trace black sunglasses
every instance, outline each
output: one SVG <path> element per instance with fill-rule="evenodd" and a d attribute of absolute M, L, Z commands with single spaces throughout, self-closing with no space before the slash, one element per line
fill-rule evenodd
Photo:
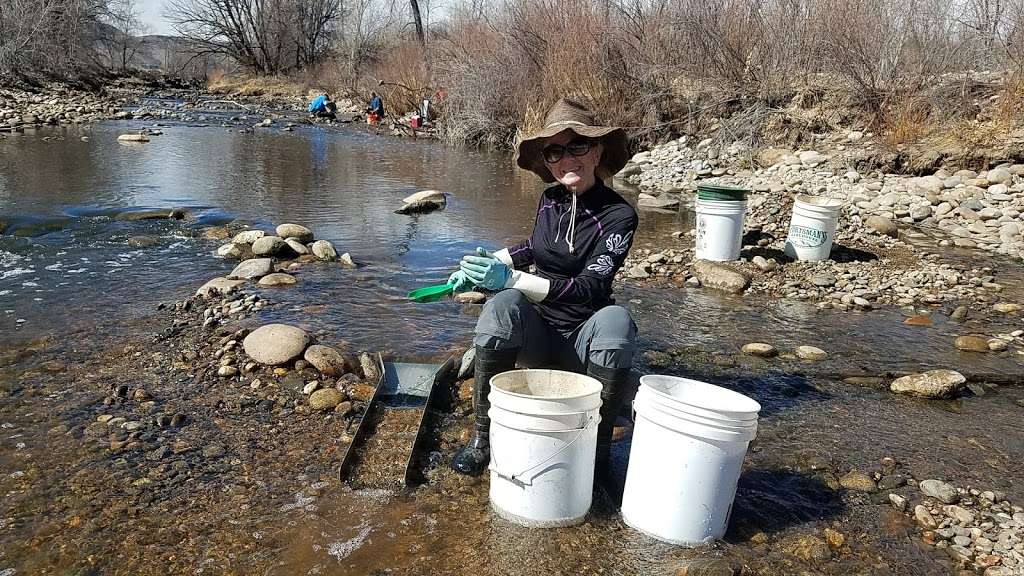
<path fill-rule="evenodd" d="M 576 138 L 564 146 L 555 144 L 544 147 L 541 152 L 545 162 L 552 164 L 556 163 L 562 159 L 567 151 L 571 156 L 578 157 L 586 155 L 593 146 L 592 140 L 585 138 Z"/>

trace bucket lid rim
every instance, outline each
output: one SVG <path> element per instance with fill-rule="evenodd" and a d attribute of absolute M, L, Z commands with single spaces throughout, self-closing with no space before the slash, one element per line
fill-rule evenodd
<path fill-rule="evenodd" d="M 742 430 L 728 430 L 701 423 L 683 419 L 676 419 L 685 426 L 702 428 L 708 432 L 702 432 L 701 436 L 714 440 L 726 442 L 745 441 L 753 440 L 757 434 L 757 428 L 754 427 Z M 659 414 L 663 417 L 672 417 L 672 416 L 656 409 L 654 409 L 650 412 L 643 410 L 643 403 L 641 403 L 641 409 L 636 411 L 637 417 L 642 417 L 654 423 L 673 431 L 681 433 L 687 432 L 670 426 L 664 422 L 659 421 Z"/>
<path fill-rule="evenodd" d="M 793 201 L 819 208 L 829 208 L 829 209 L 842 207 L 844 203 L 842 199 L 838 198 L 832 198 L 807 194 L 798 194 Z"/>
<path fill-rule="evenodd" d="M 683 406 L 675 406 L 659 403 L 665 410 L 683 413 L 691 417 L 709 421 L 711 426 L 721 426 L 733 428 L 756 428 L 759 422 L 759 417 L 756 413 L 751 418 L 737 417 L 732 419 L 718 418 L 690 411 L 693 410 L 699 410 L 703 412 L 713 413 L 714 411 L 709 410 L 683 403 L 676 402 Z M 634 400 L 639 399 L 646 401 L 649 397 L 648 393 L 644 391 L 644 386 L 638 391 Z M 746 415 L 748 413 L 738 413 Z"/>
<path fill-rule="evenodd" d="M 647 386 L 654 393 L 669 398 L 674 401 L 704 409 L 719 412 L 735 414 L 758 414 L 762 408 L 759 402 L 745 395 L 730 389 L 701 381 L 669 375 L 649 374 L 640 377 L 641 386 Z M 734 400 L 738 404 L 746 404 L 747 408 L 734 409 L 724 408 L 711 408 L 686 402 L 672 395 L 657 389 L 648 383 L 655 379 L 674 380 L 681 383 L 710 387 L 717 389 Z"/>
<path fill-rule="evenodd" d="M 492 391 L 496 388 L 500 389 L 502 393 L 515 397 L 533 400 L 563 400 L 583 398 L 594 394 L 595 392 L 600 393 L 602 386 L 596 379 L 586 375 L 562 370 L 544 369 L 516 369 L 499 373 L 493 376 L 490 383 Z M 495 385 L 495 379 L 506 374 L 517 373 L 544 373 L 561 372 L 588 379 L 587 384 L 593 384 L 597 389 L 590 392 L 572 395 L 558 396 L 541 396 L 517 393 Z"/>

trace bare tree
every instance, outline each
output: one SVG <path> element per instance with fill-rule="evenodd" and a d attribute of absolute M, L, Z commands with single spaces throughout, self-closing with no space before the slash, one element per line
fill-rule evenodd
<path fill-rule="evenodd" d="M 140 19 L 137 5 L 135 0 L 111 0 L 107 7 L 104 22 L 111 27 L 103 29 L 101 42 L 105 45 L 111 67 L 118 68 L 122 73 L 127 71 L 131 62 L 143 43 L 141 36 L 145 34 L 147 29 Z"/>
<path fill-rule="evenodd" d="M 341 0 L 172 0 L 167 14 L 180 35 L 202 47 L 202 54 L 221 54 L 232 58 L 248 69 L 258 73 L 279 73 L 310 65 L 320 60 L 329 48 L 342 7 Z"/>
<path fill-rule="evenodd" d="M 90 67 L 94 60 L 97 25 L 105 11 L 106 0 L 0 0 L 0 73 L 48 72 L 62 74 L 73 74 Z"/>

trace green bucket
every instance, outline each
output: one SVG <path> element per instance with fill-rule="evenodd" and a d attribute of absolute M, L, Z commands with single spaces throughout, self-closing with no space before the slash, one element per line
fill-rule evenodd
<path fill-rule="evenodd" d="M 743 188 L 719 185 L 699 185 L 697 188 L 697 197 L 701 200 L 728 201 L 744 201 L 748 190 Z"/>

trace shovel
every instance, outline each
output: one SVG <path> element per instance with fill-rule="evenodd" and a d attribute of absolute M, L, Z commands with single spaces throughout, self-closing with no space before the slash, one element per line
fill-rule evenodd
<path fill-rule="evenodd" d="M 408 293 L 407 297 L 418 303 L 424 303 L 433 302 L 439 300 L 453 292 L 455 284 L 451 283 L 430 286 L 414 290 Z"/>

